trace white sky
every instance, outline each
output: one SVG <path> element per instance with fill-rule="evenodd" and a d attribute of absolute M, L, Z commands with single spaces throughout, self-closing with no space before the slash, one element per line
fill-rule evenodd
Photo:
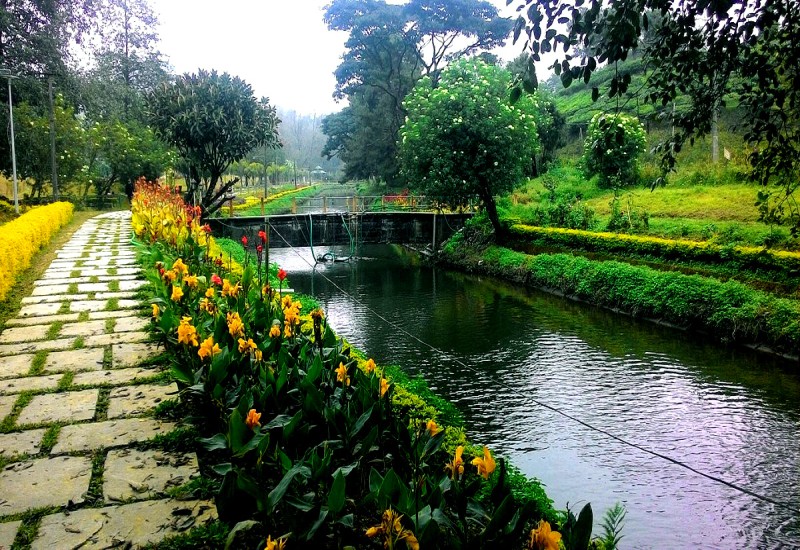
<path fill-rule="evenodd" d="M 253 87 L 256 97 L 267 96 L 273 105 L 307 114 L 326 114 L 343 108 L 332 99 L 335 83 L 333 72 L 340 62 L 347 33 L 329 31 L 323 21 L 323 9 L 329 0 L 180 0 L 150 0 L 160 21 L 161 51 L 165 54 L 176 73 L 196 72 L 199 68 L 229 73 L 243 79 Z M 513 46 L 509 45 L 493 52 L 507 62 L 522 52 L 522 40 Z M 491 0 L 505 16 L 512 17 L 517 1 L 506 9 L 505 0 Z"/>

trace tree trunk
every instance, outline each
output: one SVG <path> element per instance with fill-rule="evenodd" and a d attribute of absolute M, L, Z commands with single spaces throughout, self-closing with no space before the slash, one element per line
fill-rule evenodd
<path fill-rule="evenodd" d="M 496 240 L 500 243 L 503 239 L 503 229 L 500 223 L 495 201 L 490 192 L 480 194 L 488 217 L 494 229 Z"/>

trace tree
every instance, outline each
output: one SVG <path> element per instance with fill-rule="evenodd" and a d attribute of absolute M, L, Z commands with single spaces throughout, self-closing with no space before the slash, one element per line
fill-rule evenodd
<path fill-rule="evenodd" d="M 157 26 L 158 20 L 147 0 L 101 0 L 98 4 L 98 32 L 99 46 L 95 53 L 96 67 L 87 75 L 90 83 L 89 101 L 96 103 L 89 110 L 99 116 L 118 118 L 128 121 L 132 118 L 143 121 L 144 96 L 167 78 L 165 63 L 156 47 L 158 42 Z"/>
<path fill-rule="evenodd" d="M 599 177 L 599 187 L 616 190 L 621 187 L 627 187 L 637 184 L 639 180 L 638 157 L 644 151 L 646 144 L 646 137 L 644 128 L 637 118 L 622 113 L 614 114 L 613 113 L 603 114 L 598 113 L 592 119 L 589 125 L 584 146 L 583 162 L 589 177 L 596 175 Z"/>
<path fill-rule="evenodd" d="M 255 99 L 251 86 L 238 77 L 201 70 L 196 74 L 185 74 L 170 84 L 164 84 L 148 95 L 148 112 L 151 125 L 162 139 L 176 148 L 185 162 L 189 177 L 186 194 L 187 202 L 199 204 L 205 217 L 220 208 L 226 194 L 239 179 L 221 183 L 221 176 L 233 162 L 241 159 L 257 146 L 280 147 L 277 128 L 280 121 L 275 110 L 264 97 L 259 101 Z"/>
<path fill-rule="evenodd" d="M 510 191 L 524 176 L 538 144 L 534 115 L 529 112 L 531 105 L 523 101 L 511 106 L 508 97 L 508 87 L 511 81 L 510 73 L 498 67 L 487 65 L 478 59 L 453 63 L 442 72 L 437 88 L 429 76 L 421 80 L 407 99 L 408 119 L 401 131 L 401 157 L 402 173 L 409 185 L 451 206 L 460 205 L 477 198 L 482 204 L 498 236 L 503 235 L 494 198 L 497 194 Z"/>
<path fill-rule="evenodd" d="M 324 151 L 339 151 L 348 177 L 379 177 L 389 182 L 395 181 L 398 168 L 396 160 L 398 132 L 406 116 L 403 100 L 420 77 L 429 75 L 435 84 L 444 65 L 451 60 L 502 44 L 512 28 L 509 20 L 499 17 L 495 6 L 483 0 L 413 0 L 403 5 L 389 4 L 383 0 L 334 0 L 326 10 L 325 19 L 330 29 L 350 32 L 342 62 L 336 71 L 337 85 L 334 97 L 347 98 L 352 109 L 324 126 L 330 130 L 347 133 L 330 134 Z"/>
<path fill-rule="evenodd" d="M 762 220 L 772 223 L 789 222 L 795 235 L 800 231 L 800 208 L 794 194 L 800 184 L 800 64 L 800 4 L 795 0 L 752 0 L 744 2 L 695 0 L 672 2 L 665 0 L 622 0 L 609 4 L 599 0 L 526 0 L 518 7 L 526 13 L 518 19 L 515 28 L 515 40 L 525 31 L 533 62 L 538 61 L 544 53 L 561 50 L 552 66 L 566 88 L 579 78 L 589 83 L 594 71 L 603 64 L 615 65 L 626 59 L 635 48 L 640 47 L 651 71 L 645 100 L 654 104 L 669 105 L 680 94 L 689 100 L 688 108 L 674 113 L 671 121 L 678 131 L 656 149 L 662 153 L 663 174 L 674 169 L 676 155 L 685 143 L 710 132 L 719 108 L 725 105 L 726 94 L 735 93 L 740 106 L 748 115 L 742 124 L 746 139 L 754 149 L 749 158 L 753 179 L 763 186 L 758 197 Z M 627 93 L 631 75 L 618 74 L 608 82 L 608 97 L 619 97 Z M 657 13 L 658 25 L 651 32 L 652 13 Z M 535 86 L 535 74 L 528 74 L 528 88 Z M 593 98 L 600 97 L 600 87 L 593 87 Z M 584 54 L 575 55 L 581 47 Z"/>

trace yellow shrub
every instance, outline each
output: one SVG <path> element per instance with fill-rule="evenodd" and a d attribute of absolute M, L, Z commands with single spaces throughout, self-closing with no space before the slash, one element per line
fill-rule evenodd
<path fill-rule="evenodd" d="M 72 219 L 73 205 L 67 202 L 60 202 L 35 208 L 16 219 L 4 225 L 0 231 L 0 280 L 0 300 L 5 300 L 17 277 L 20 273 L 30 266 L 33 255 L 52 239 L 55 233 Z"/>

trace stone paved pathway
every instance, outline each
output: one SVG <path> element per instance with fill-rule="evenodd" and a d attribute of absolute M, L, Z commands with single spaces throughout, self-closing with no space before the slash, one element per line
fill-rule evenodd
<path fill-rule="evenodd" d="M 159 351 L 148 342 L 147 323 L 135 293 L 144 284 L 130 243 L 130 213 L 120 212 L 100 215 L 86 222 L 65 245 L 34 288 L 32 295 L 23 299 L 18 316 L 9 320 L 0 335 L 0 550 L 12 548 L 133 548 L 157 541 L 217 517 L 213 502 L 193 500 L 174 501 L 167 496 L 169 489 L 179 486 L 200 475 L 194 453 L 173 453 L 142 445 L 156 435 L 170 433 L 174 424 L 153 419 L 153 409 L 166 400 L 177 399 L 175 384 L 167 382 L 155 359 Z"/>

